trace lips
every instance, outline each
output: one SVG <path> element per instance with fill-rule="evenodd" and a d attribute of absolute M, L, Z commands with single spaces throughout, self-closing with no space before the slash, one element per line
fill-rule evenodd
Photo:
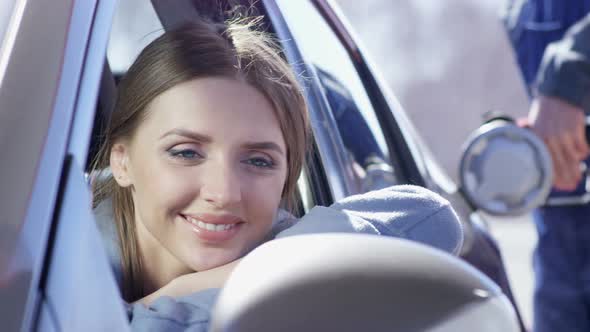
<path fill-rule="evenodd" d="M 185 219 L 194 225 L 205 230 L 212 231 L 224 231 L 229 229 L 235 226 L 238 223 L 226 224 L 220 224 L 206 223 L 200 220 L 187 216 L 185 216 Z"/>
<path fill-rule="evenodd" d="M 197 237 L 206 242 L 211 242 L 216 243 L 226 241 L 233 238 L 244 222 L 240 218 L 230 215 L 219 215 L 201 214 L 197 215 L 181 214 L 183 218 L 197 236 Z"/>

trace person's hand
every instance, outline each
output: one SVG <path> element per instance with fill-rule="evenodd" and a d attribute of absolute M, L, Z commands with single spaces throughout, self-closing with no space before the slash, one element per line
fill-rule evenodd
<path fill-rule="evenodd" d="M 158 298 L 162 296 L 178 297 L 187 295 L 207 289 L 214 288 L 221 288 L 229 277 L 235 267 L 240 262 L 241 258 L 233 262 L 212 269 L 188 274 L 180 276 L 174 279 L 169 283 L 155 292 L 137 301 L 147 305 L 148 305 Z"/>
<path fill-rule="evenodd" d="M 562 190 L 574 190 L 581 178 L 580 162 L 587 157 L 590 151 L 585 135 L 585 116 L 582 109 L 557 98 L 540 95 L 533 100 L 529 114 L 529 122 L 534 132 L 544 140 L 550 152 L 552 158 L 554 169 L 554 177 L 553 184 L 555 188 Z"/>

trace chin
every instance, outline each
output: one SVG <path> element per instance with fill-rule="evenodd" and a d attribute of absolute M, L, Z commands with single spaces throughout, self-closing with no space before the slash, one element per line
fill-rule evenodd
<path fill-rule="evenodd" d="M 229 252 L 225 249 L 207 249 L 205 253 L 200 255 L 196 260 L 194 259 L 188 264 L 191 269 L 195 271 L 204 271 L 208 270 L 225 265 L 241 257 L 240 252 Z"/>

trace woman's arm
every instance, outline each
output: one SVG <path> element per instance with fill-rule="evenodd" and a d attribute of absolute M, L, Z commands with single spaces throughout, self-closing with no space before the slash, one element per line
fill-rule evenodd
<path fill-rule="evenodd" d="M 158 298 L 163 296 L 178 297 L 187 295 L 207 289 L 214 288 L 221 288 L 235 267 L 240 262 L 241 258 L 235 261 L 219 267 L 204 271 L 187 274 L 176 278 L 166 285 L 153 293 L 137 301 L 145 305 L 148 305 Z"/>
<path fill-rule="evenodd" d="M 329 207 L 316 207 L 292 226 L 277 233 L 276 238 L 313 233 L 363 233 L 400 237 L 423 243 L 456 254 L 460 249 L 463 238 L 461 226 L 457 216 L 447 201 L 438 195 L 424 188 L 413 186 L 395 186 L 388 188 L 349 197 L 338 202 Z M 240 260 L 209 270 L 188 274 L 179 277 L 157 291 L 138 301 L 147 305 L 162 296 L 178 297 L 211 288 L 221 288 Z"/>
<path fill-rule="evenodd" d="M 432 191 L 421 187 L 406 185 L 400 185 L 345 198 L 328 207 L 316 206 L 307 214 L 291 227 L 278 233 L 276 238 L 305 234 L 320 233 L 362 233 L 398 237 L 411 240 L 435 247 L 454 254 L 459 254 L 463 239 L 463 231 L 458 217 L 448 201 Z"/>

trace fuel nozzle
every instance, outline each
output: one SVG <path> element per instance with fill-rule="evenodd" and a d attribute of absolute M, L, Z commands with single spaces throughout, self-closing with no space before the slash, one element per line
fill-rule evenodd
<path fill-rule="evenodd" d="M 542 140 L 531 131 L 525 128 L 508 117 L 496 117 L 490 119 L 471 134 L 463 148 L 463 152 L 459 167 L 459 176 L 461 187 L 465 195 L 474 206 L 494 215 L 520 215 L 528 212 L 546 201 L 551 188 L 553 170 L 550 156 Z"/>

